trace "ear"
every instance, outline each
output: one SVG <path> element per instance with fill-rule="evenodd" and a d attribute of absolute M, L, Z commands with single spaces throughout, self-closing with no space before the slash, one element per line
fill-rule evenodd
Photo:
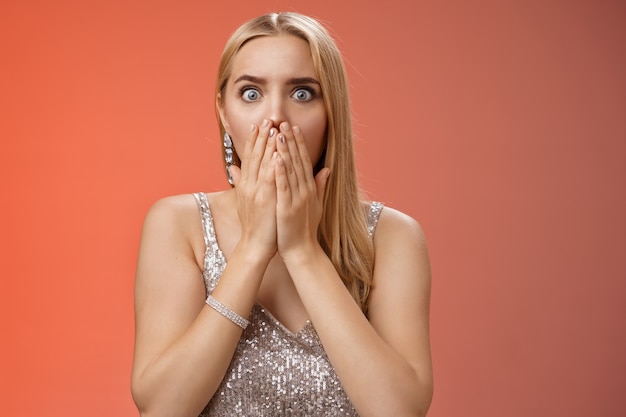
<path fill-rule="evenodd" d="M 227 132 L 230 131 L 230 127 L 224 111 L 224 105 L 221 93 L 218 93 L 216 97 L 215 105 L 219 113 L 220 120 L 222 125 Z"/>

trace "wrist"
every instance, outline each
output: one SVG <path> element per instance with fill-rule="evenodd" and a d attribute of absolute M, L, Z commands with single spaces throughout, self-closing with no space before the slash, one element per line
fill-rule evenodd
<path fill-rule="evenodd" d="M 264 245 L 257 244 L 246 239 L 241 239 L 235 248 L 231 257 L 236 257 L 249 264 L 260 266 L 267 266 L 276 253 L 276 248 L 264 247 Z"/>
<path fill-rule="evenodd" d="M 311 242 L 290 248 L 279 253 L 285 265 L 288 269 L 295 266 L 304 266 L 308 264 L 314 265 L 319 264 L 319 260 L 328 257 L 317 240 Z"/>

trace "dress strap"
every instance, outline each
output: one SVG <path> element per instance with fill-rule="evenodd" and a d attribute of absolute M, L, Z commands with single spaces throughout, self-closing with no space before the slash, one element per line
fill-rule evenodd
<path fill-rule="evenodd" d="M 368 233 L 371 239 L 373 238 L 374 234 L 379 218 L 381 212 L 384 206 L 382 203 L 373 201 L 370 205 L 368 216 Z"/>
<path fill-rule="evenodd" d="M 199 193 L 201 192 L 192 194 L 195 198 L 200 210 L 203 229 L 204 240 L 207 248 L 217 247 L 217 242 L 216 235 L 214 227 L 212 215 L 210 209 L 209 203 L 205 193 Z"/>
<path fill-rule="evenodd" d="M 213 218 L 208 200 L 205 193 L 193 193 L 200 210 L 203 232 L 206 249 L 205 250 L 203 273 L 203 277 L 208 295 L 212 293 L 217 284 L 226 264 L 226 260 L 218 245 Z"/>

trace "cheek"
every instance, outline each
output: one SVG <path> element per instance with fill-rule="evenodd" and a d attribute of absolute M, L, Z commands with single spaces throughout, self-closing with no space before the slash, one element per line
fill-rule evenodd
<path fill-rule="evenodd" d="M 247 114 L 241 112 L 231 111 L 233 110 L 225 112 L 228 122 L 228 126 L 226 130 L 229 134 L 233 142 L 233 146 L 239 157 L 241 157 L 243 153 L 246 141 L 248 140 L 250 133 L 250 124 L 253 122 Z"/>

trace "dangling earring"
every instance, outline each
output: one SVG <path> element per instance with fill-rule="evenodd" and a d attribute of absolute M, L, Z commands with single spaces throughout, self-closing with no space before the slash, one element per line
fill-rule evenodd
<path fill-rule="evenodd" d="M 230 168 L 233 163 L 233 156 L 232 141 L 229 134 L 225 131 L 223 138 L 223 143 L 225 150 L 225 156 L 226 168 L 227 178 L 230 185 L 234 185 L 234 182 L 230 172 Z"/>

